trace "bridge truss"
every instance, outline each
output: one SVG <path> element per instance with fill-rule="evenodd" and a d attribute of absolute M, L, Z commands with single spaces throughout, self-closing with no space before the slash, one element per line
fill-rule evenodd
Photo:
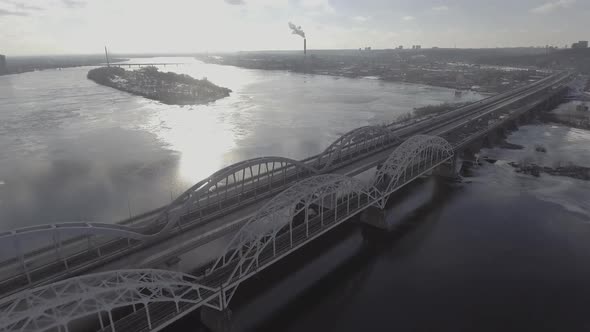
<path fill-rule="evenodd" d="M 383 207 L 388 196 L 414 179 L 425 174 L 454 157 L 452 147 L 443 138 L 420 135 L 409 139 L 396 148 L 376 173 L 372 182 L 364 183 L 354 178 L 336 174 L 323 174 L 305 178 L 275 196 L 254 214 L 233 237 L 217 260 L 211 263 L 202 275 L 194 276 L 169 271 L 151 270 L 126 270 L 87 275 L 24 291 L 0 300 L 0 331 L 37 331 L 61 327 L 67 330 L 72 321 L 92 315 L 98 315 L 101 328 L 106 328 L 101 313 L 107 312 L 109 326 L 114 331 L 117 324 L 124 327 L 126 319 L 137 323 L 137 317 L 145 317 L 149 330 L 168 324 L 185 312 L 201 306 L 207 306 L 220 310 L 227 308 L 239 285 L 250 277 L 371 206 Z M 270 159 L 259 158 L 228 167 L 187 191 L 172 205 L 183 207 L 197 205 L 196 192 L 204 192 L 244 182 L 233 180 L 236 175 L 252 169 L 252 165 L 260 165 L 273 162 L 280 166 L 276 168 L 283 177 L 294 176 L 299 172 L 313 172 L 313 168 L 274 157 Z M 271 175 L 275 168 L 270 167 L 246 177 L 254 187 L 259 183 L 265 188 L 271 188 L 278 179 Z M 111 321 L 114 309 L 132 306 L 134 311 L 119 323 Z M 149 306 L 157 306 L 159 314 L 156 322 Z M 242 190 L 239 185 L 227 190 Z M 138 304 L 143 310 L 135 310 Z"/>
<path fill-rule="evenodd" d="M 239 162 L 224 168 L 199 182 L 184 192 L 152 218 L 141 223 L 126 225 L 111 223 L 83 222 L 67 222 L 33 226 L 0 233 L 0 265 L 11 265 L 16 275 L 5 282 L 6 287 L 21 287 L 35 282 L 42 269 L 53 269 L 64 268 L 68 270 L 77 263 L 95 260 L 108 259 L 115 249 L 129 248 L 161 238 L 174 232 L 182 232 L 183 226 L 210 220 L 251 203 L 262 197 L 267 197 L 286 189 L 290 184 L 313 175 L 327 172 L 330 168 L 343 162 L 364 156 L 397 143 L 399 139 L 392 134 L 390 130 L 383 126 L 366 126 L 348 132 L 334 142 L 319 156 L 300 161 L 282 157 L 262 157 Z M 52 256 L 48 262 L 40 263 L 28 258 L 41 251 L 47 253 L 46 257 Z"/>

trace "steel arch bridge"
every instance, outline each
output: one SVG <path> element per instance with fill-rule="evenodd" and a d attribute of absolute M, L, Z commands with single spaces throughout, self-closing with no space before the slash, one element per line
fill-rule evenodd
<path fill-rule="evenodd" d="M 78 237 L 87 239 L 89 250 L 97 237 L 145 241 L 149 241 L 169 233 L 173 228 L 182 226 L 182 222 L 190 217 L 201 217 L 205 214 L 212 215 L 212 210 L 234 208 L 270 194 L 279 192 L 289 182 L 298 180 L 319 173 L 316 169 L 302 162 L 282 157 L 263 157 L 243 161 L 229 166 L 213 174 L 187 190 L 164 209 L 160 213 L 151 223 L 141 226 L 128 226 L 116 224 L 89 222 L 68 222 L 33 226 L 0 233 L 0 262 L 14 258 L 19 259 L 27 277 L 30 280 L 25 259 L 24 247 L 29 247 L 28 243 L 39 243 L 52 246 L 55 250 L 57 261 L 63 260 L 63 264 L 68 269 L 67 261 L 63 259 L 62 244 L 64 240 Z"/>
<path fill-rule="evenodd" d="M 228 166 L 196 184 L 181 195 L 161 213 L 160 219 L 171 219 L 173 224 L 181 221 L 180 219 L 192 213 L 198 213 L 201 217 L 208 209 L 217 208 L 225 208 L 244 204 L 256 199 L 262 194 L 267 195 L 280 190 L 288 181 L 295 181 L 319 173 L 317 169 L 303 162 L 283 157 L 272 156 L 251 159 Z"/>
<path fill-rule="evenodd" d="M 84 254 L 89 259 L 102 259 L 104 250 L 108 246 L 115 248 L 136 246 L 145 241 L 151 241 L 170 233 L 177 227 L 180 233 L 183 225 L 212 219 L 255 201 L 264 196 L 275 194 L 287 188 L 289 184 L 310 176 L 326 172 L 335 165 L 344 161 L 348 162 L 396 143 L 398 139 L 385 126 L 366 126 L 348 132 L 331 144 L 321 155 L 301 161 L 280 157 L 262 157 L 239 162 L 221 169 L 193 186 L 180 195 L 170 204 L 166 206 L 154 217 L 141 223 L 129 225 L 80 221 L 48 224 L 28 227 L 0 233 L 0 262 L 10 262 L 20 266 L 18 273 L 25 276 L 28 284 L 32 282 L 31 276 L 34 272 L 30 269 L 27 260 L 28 253 L 40 250 L 55 253 L 55 258 L 51 264 L 70 268 L 69 257 L 75 257 L 73 261 L 79 261 Z M 77 240 L 78 246 L 72 246 Z"/>
<path fill-rule="evenodd" d="M 115 308 L 141 304 L 146 308 L 129 316 L 144 315 L 151 330 L 153 323 L 150 318 L 149 304 L 160 305 L 158 311 L 167 313 L 170 321 L 183 312 L 201 306 L 207 306 L 220 310 L 226 309 L 238 286 L 252 276 L 333 228 L 372 206 L 382 207 L 390 194 L 447 161 L 453 157 L 453 149 L 444 139 L 430 136 L 417 136 L 409 139 L 393 151 L 391 155 L 376 173 L 372 183 L 366 184 L 354 178 L 342 175 L 330 174 L 317 175 L 303 180 L 283 191 L 270 200 L 251 217 L 234 236 L 217 260 L 211 263 L 202 275 L 196 277 L 169 271 L 145 270 L 116 271 L 74 278 L 20 293 L 0 301 L 0 330 L 28 332 L 27 328 L 46 330 L 58 326 L 66 326 L 73 320 L 100 312 L 110 312 Z M 214 179 L 228 178 L 237 169 L 245 169 L 247 162 L 235 168 L 229 168 Z M 213 187 L 216 179 L 191 191 Z M 190 199 L 178 200 L 181 207 Z M 115 325 L 109 321 L 113 330 Z"/>
<path fill-rule="evenodd" d="M 150 320 L 149 304 L 164 302 L 171 303 L 175 306 L 178 312 L 184 307 L 205 304 L 211 298 L 216 296 L 216 290 L 199 284 L 197 278 L 187 274 L 162 270 L 119 270 L 81 276 L 25 291 L 0 300 L 0 331 L 20 331 L 25 332 L 43 331 L 62 328 L 68 332 L 68 323 L 96 314 L 102 329 L 106 323 L 114 325 L 112 311 L 124 307 L 132 307 L 136 311 L 136 306 L 141 305 L 146 312 L 148 328 L 152 328 Z M 103 315 L 106 311 L 108 318 L 106 322 Z"/>
<path fill-rule="evenodd" d="M 128 225 L 91 222 L 73 222 L 57 223 L 28 227 L 0 233 L 0 263 L 12 264 L 15 275 L 11 278 L 19 285 L 31 284 L 41 266 L 28 260 L 30 254 L 43 250 L 48 253 L 54 252 L 53 260 L 44 265 L 61 266 L 68 270 L 81 261 L 102 260 L 111 257 L 103 253 L 125 247 L 132 248 L 174 232 L 182 232 L 182 227 L 187 224 L 197 224 L 206 220 L 210 220 L 253 202 L 262 197 L 267 197 L 287 188 L 289 184 L 310 176 L 326 172 L 339 163 L 348 162 L 387 147 L 398 142 L 397 137 L 392 136 L 391 131 L 383 126 L 366 126 L 348 132 L 334 142 L 320 155 L 301 161 L 280 157 L 262 157 L 239 162 L 221 169 L 193 186 L 180 195 L 170 204 L 160 209 L 159 213 L 139 223 Z"/>
<path fill-rule="evenodd" d="M 386 194 L 384 198 L 392 192 L 405 184 L 410 180 L 414 179 L 416 173 L 423 173 L 425 169 L 430 170 L 450 160 L 454 157 L 454 149 L 446 140 L 438 136 L 420 135 L 416 135 L 411 137 L 398 146 L 383 164 L 379 167 L 374 180 L 374 185 Z M 383 201 L 381 206 L 383 209 L 385 201 Z"/>
<path fill-rule="evenodd" d="M 335 163 L 344 159 L 352 159 L 357 156 L 374 151 L 387 146 L 392 143 L 399 142 L 399 138 L 392 133 L 392 131 L 385 126 L 364 126 L 352 130 L 344 134 L 325 149 L 320 155 L 318 159 L 318 168 L 324 169 L 328 169 Z"/>
<path fill-rule="evenodd" d="M 145 240 L 162 234 L 176 226 L 181 216 L 186 213 L 190 213 L 192 206 L 207 208 L 213 206 L 228 205 L 223 200 L 233 199 L 242 200 L 255 196 L 257 191 L 266 191 L 276 189 L 277 184 L 282 184 L 292 177 L 297 180 L 319 172 L 316 169 L 302 162 L 282 157 L 263 157 L 240 162 L 229 166 L 217 172 L 188 189 L 164 209 L 155 220 L 156 228 L 151 225 L 140 227 L 135 227 L 116 224 L 89 222 L 68 222 L 33 226 L 0 233 L 0 241 L 4 242 L 34 234 L 46 233 L 51 235 L 64 231 L 69 231 L 78 235 L 86 234 L 95 235 L 106 235 L 110 236 Z"/>
<path fill-rule="evenodd" d="M 320 235 L 325 231 L 355 215 L 358 209 L 362 208 L 362 203 L 376 201 L 380 196 L 379 191 L 371 185 L 367 185 L 354 178 L 341 175 L 327 174 L 309 178 L 298 183 L 276 196 L 261 208 L 240 230 L 229 243 L 224 252 L 207 272 L 208 275 L 213 275 L 219 271 L 230 271 L 224 286 L 230 293 L 224 304 L 229 302 L 237 286 L 250 275 L 262 269 L 265 264 L 291 252 L 298 247 L 298 241 L 304 238 L 303 244 Z"/>
<path fill-rule="evenodd" d="M 23 256 L 21 241 L 30 236 L 43 233 L 54 242 L 54 248 L 65 234 L 79 236 L 104 236 L 142 240 L 152 239 L 168 232 L 184 220 L 193 217 L 202 217 L 213 210 L 242 205 L 256 199 L 259 195 L 277 192 L 289 181 L 296 181 L 321 172 L 319 169 L 307 163 L 287 158 L 271 156 L 250 159 L 233 164 L 218 171 L 189 188 L 161 211 L 151 224 L 139 226 L 127 226 L 118 224 L 91 222 L 64 222 L 27 227 L 0 233 L 0 243 L 11 243 L 3 249 L 3 253 L 13 252 L 15 257 Z M 344 158 L 351 158 L 398 141 L 385 126 L 365 126 L 351 131 L 343 135 L 328 147 L 320 156 L 316 165 L 324 170 L 333 165 L 335 161 Z"/>

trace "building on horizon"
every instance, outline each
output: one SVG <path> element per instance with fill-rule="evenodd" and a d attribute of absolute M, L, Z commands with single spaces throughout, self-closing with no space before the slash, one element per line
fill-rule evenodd
<path fill-rule="evenodd" d="M 1 54 L 0 55 L 0 75 L 2 74 L 6 74 L 8 71 L 6 61 L 6 56 Z"/>
<path fill-rule="evenodd" d="M 577 49 L 584 48 L 588 48 L 589 41 L 578 41 L 577 43 L 573 43 L 572 46 L 572 48 Z"/>

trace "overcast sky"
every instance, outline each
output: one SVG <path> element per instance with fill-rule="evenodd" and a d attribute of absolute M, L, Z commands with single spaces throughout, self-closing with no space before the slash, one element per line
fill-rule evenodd
<path fill-rule="evenodd" d="M 421 1 L 369 0 L 0 0 L 0 53 L 11 55 L 76 53 L 99 53 L 106 44 L 114 52 L 178 52 L 295 49 L 301 48 L 301 37 L 289 33 L 288 21 L 301 25 L 307 35 L 309 48 L 355 48 L 369 46 L 376 48 L 392 48 L 398 45 L 410 46 L 418 43 L 426 47 L 487 47 L 553 45 L 564 46 L 580 39 L 590 40 L 590 0 L 427 0 Z"/>

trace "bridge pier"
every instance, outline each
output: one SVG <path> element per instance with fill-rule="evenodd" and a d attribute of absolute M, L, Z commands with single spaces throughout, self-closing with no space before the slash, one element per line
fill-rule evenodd
<path fill-rule="evenodd" d="M 206 306 L 201 308 L 200 316 L 201 318 L 201 322 L 212 332 L 231 332 L 233 327 L 232 314 L 231 309 L 227 308 L 221 311 Z"/>
<path fill-rule="evenodd" d="M 518 118 L 515 118 L 515 119 L 508 121 L 506 124 L 507 131 L 512 132 L 517 130 L 519 125 Z"/>
<path fill-rule="evenodd" d="M 371 206 L 365 210 L 361 213 L 360 218 L 361 222 L 379 229 L 388 231 L 390 228 L 386 221 L 385 212 L 384 210 L 380 208 L 375 206 Z"/>
<path fill-rule="evenodd" d="M 451 160 L 439 166 L 433 170 L 433 175 L 447 178 L 456 179 L 459 175 L 462 163 L 462 159 L 456 153 Z"/>
<path fill-rule="evenodd" d="M 487 148 L 491 148 L 503 138 L 497 133 L 499 132 L 496 131 L 491 131 L 487 133 L 483 139 L 483 146 Z"/>

